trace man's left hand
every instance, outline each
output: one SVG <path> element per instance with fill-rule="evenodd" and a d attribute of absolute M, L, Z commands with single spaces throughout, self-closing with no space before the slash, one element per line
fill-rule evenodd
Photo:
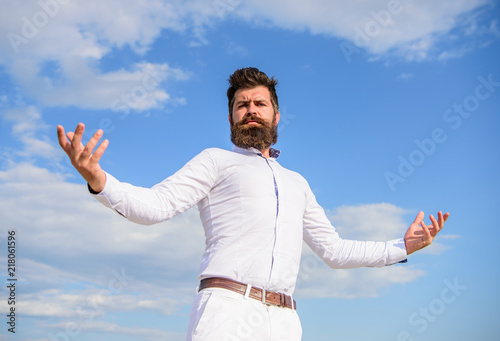
<path fill-rule="evenodd" d="M 423 222 L 424 216 L 424 212 L 421 211 L 405 233 L 404 239 L 408 255 L 425 247 L 431 244 L 438 232 L 442 229 L 445 222 L 449 216 L 449 212 L 443 215 L 441 211 L 438 212 L 438 217 L 437 221 L 431 214 L 429 217 L 432 223 L 431 225 L 427 225 Z"/>

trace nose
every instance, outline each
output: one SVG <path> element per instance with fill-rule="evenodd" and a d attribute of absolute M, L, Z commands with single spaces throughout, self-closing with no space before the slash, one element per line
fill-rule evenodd
<path fill-rule="evenodd" d="M 247 111 L 246 114 L 247 116 L 252 115 L 257 115 L 257 106 L 252 102 L 251 101 L 247 107 Z"/>

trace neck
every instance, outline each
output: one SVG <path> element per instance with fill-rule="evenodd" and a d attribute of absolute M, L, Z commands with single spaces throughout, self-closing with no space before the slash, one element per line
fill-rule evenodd
<path fill-rule="evenodd" d="M 268 149 L 262 150 L 260 151 L 263 157 L 268 158 L 270 157 L 270 148 L 266 148 Z"/>

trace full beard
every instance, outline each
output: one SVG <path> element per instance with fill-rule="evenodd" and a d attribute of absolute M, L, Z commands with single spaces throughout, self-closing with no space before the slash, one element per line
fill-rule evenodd
<path fill-rule="evenodd" d="M 236 123 L 231 123 L 231 141 L 237 146 L 245 149 L 254 148 L 260 151 L 264 151 L 277 142 L 277 138 L 278 134 L 277 129 L 277 125 L 275 125 L 275 117 L 271 124 L 260 118 L 255 116 L 248 116 Z M 258 125 L 244 125 L 250 120 L 259 123 Z"/>

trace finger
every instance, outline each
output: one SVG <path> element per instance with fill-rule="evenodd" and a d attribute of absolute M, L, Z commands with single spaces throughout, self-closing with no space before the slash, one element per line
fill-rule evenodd
<path fill-rule="evenodd" d="M 79 123 L 75 129 L 75 131 L 73 135 L 70 139 L 71 139 L 71 146 L 73 149 L 80 150 L 82 145 L 81 143 L 85 127 L 83 123 Z"/>
<path fill-rule="evenodd" d="M 438 221 L 440 228 L 442 228 L 444 224 L 445 220 L 444 221 L 444 217 L 441 211 L 439 211 L 438 214 Z"/>
<path fill-rule="evenodd" d="M 424 233 L 425 238 L 423 239 L 430 244 L 432 242 L 433 238 L 433 237 L 428 227 L 427 227 L 423 221 L 422 220 L 421 225 L 422 229 Z"/>
<path fill-rule="evenodd" d="M 92 157 L 92 161 L 97 163 L 98 162 L 99 162 L 104 152 L 107 148 L 109 144 L 109 140 L 106 139 L 101 143 L 94 153 Z"/>
<path fill-rule="evenodd" d="M 66 135 L 69 140 L 71 143 L 72 142 L 75 134 L 73 133 L 75 132 L 68 132 Z M 78 149 L 76 149 L 77 154 L 78 153 L 83 150 L 85 146 L 84 147 L 83 143 L 80 143 L 80 145 Z M 70 148 L 72 147 L 72 145 L 70 142 Z"/>
<path fill-rule="evenodd" d="M 434 235 L 436 235 L 441 229 L 442 225 L 439 225 L 438 221 L 435 219 L 433 215 L 430 215 L 429 217 L 432 223 L 433 227 Z M 439 213 L 438 216 L 439 218 Z"/>
<path fill-rule="evenodd" d="M 58 125 L 57 128 L 57 133 L 59 144 L 64 151 L 68 154 L 69 153 L 70 145 L 66 137 L 64 128 L 62 125 Z"/>
<path fill-rule="evenodd" d="M 81 154 L 82 159 L 86 159 L 91 156 L 94 149 L 98 142 L 101 138 L 103 134 L 103 132 L 100 128 L 92 137 L 86 145 L 83 150 Z"/>
<path fill-rule="evenodd" d="M 66 136 L 70 142 L 73 142 L 73 138 L 75 137 L 75 133 L 71 131 L 68 131 L 66 134 Z M 86 147 L 80 142 L 80 148 L 76 150 L 78 151 L 78 152 L 82 150 L 84 150 L 82 149 Z"/>
<path fill-rule="evenodd" d="M 443 217 L 444 218 L 444 222 L 446 222 L 450 215 L 447 211 L 446 215 L 445 213 Z"/>
<path fill-rule="evenodd" d="M 441 230 L 443 227 L 445 222 L 446 222 L 450 215 L 448 212 L 443 215 L 441 211 L 439 212 L 438 213 L 438 220 Z"/>
<path fill-rule="evenodd" d="M 417 226 L 422 223 L 425 215 L 423 211 L 420 211 L 417 215 L 413 223 L 411 224 L 413 225 L 417 225 Z"/>

